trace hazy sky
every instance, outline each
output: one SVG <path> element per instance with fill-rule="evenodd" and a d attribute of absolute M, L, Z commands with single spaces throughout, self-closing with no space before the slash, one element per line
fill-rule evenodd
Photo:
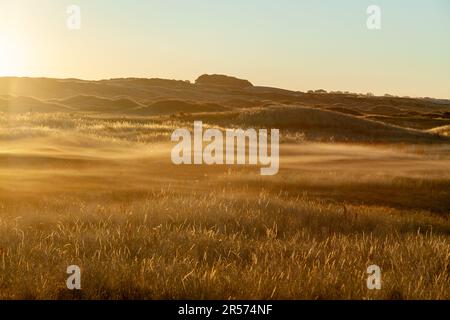
<path fill-rule="evenodd" d="M 273 86 L 303 91 L 309 89 L 346 90 L 358 92 L 390 93 L 402 95 L 450 98 L 450 0 L 444 0 L 302 0 L 46 0 L 0 0 L 0 76 L 9 75 L 94 79 L 118 77 L 156 77 L 192 80 L 202 73 L 223 73 L 248 79 L 255 84 Z M 380 6 L 382 11 L 382 29 L 377 31 L 366 29 L 367 7 L 372 4 Z M 76 3 L 81 9 L 81 30 L 68 30 L 66 7 Z"/>

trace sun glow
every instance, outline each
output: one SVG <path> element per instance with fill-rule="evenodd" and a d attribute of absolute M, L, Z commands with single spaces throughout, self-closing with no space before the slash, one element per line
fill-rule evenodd
<path fill-rule="evenodd" d="M 16 76 L 25 73 L 25 50 L 23 46 L 7 37 L 0 35 L 0 76 Z"/>

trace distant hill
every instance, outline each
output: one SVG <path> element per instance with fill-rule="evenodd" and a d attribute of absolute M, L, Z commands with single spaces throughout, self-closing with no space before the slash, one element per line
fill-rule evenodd
<path fill-rule="evenodd" d="M 159 122 L 163 117 L 176 115 L 177 119 L 204 120 L 226 126 L 241 126 L 272 127 L 304 134 L 310 139 L 321 140 L 372 142 L 448 142 L 448 126 L 450 122 L 450 101 L 439 99 L 405 98 L 390 96 L 381 97 L 349 93 L 303 92 L 254 85 L 249 81 L 230 76 L 213 74 L 209 75 L 201 75 L 193 84 L 187 81 L 152 78 L 121 78 L 93 81 L 70 79 L 0 77 L 0 113 L 77 113 L 113 114 L 122 117 L 157 117 Z"/>
<path fill-rule="evenodd" d="M 196 84 L 203 85 L 212 85 L 228 87 L 234 87 L 243 88 L 252 87 L 253 85 L 252 83 L 247 80 L 239 79 L 237 78 L 224 75 L 216 75 L 218 74 L 210 75 L 204 74 L 199 77 L 195 82 Z"/>
<path fill-rule="evenodd" d="M 169 100 L 192 101 L 196 103 L 214 103 L 224 106 L 242 108 L 254 107 L 272 103 L 281 104 L 306 105 L 316 107 L 340 107 L 335 111 L 349 113 L 375 113 L 379 115 L 391 115 L 399 110 L 404 112 L 411 111 L 422 113 L 436 114 L 450 111 L 450 101 L 446 100 L 404 98 L 394 97 L 372 97 L 353 94 L 307 93 L 267 87 L 253 86 L 251 82 L 233 77 L 221 75 L 201 75 L 194 85 L 186 81 L 162 79 L 124 78 L 92 81 L 73 79 L 26 78 L 8 77 L 0 77 L 0 98 L 7 96 L 18 96 L 31 97 L 44 101 L 51 100 L 55 103 L 60 103 L 64 104 L 63 100 L 79 96 L 89 96 L 113 100 L 120 98 L 131 100 L 137 104 L 146 105 L 150 102 Z M 80 105 L 72 101 L 67 101 L 69 105 Z M 99 101 L 100 106 L 105 105 Z M 104 104 L 110 104 L 107 100 Z"/>

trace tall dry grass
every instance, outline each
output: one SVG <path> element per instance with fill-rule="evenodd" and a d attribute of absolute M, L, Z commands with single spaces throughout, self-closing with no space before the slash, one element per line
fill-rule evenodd
<path fill-rule="evenodd" d="M 250 197 L 243 193 L 234 193 L 230 190 L 186 193 L 175 192 L 167 188 L 145 194 L 103 194 L 94 200 L 86 196 L 64 194 L 32 200 L 20 198 L 20 202 L 3 202 L 0 214 L 0 270 L 1 298 L 51 299 L 72 298 L 95 299 L 311 299 L 359 299 L 364 298 L 449 299 L 450 270 L 449 223 L 445 219 L 423 213 L 412 214 L 408 211 L 360 205 L 343 207 L 307 197 L 288 199 L 262 191 L 259 195 Z M 73 263 L 82 267 L 82 292 L 72 292 L 65 288 L 65 268 Z M 374 263 L 382 268 L 382 291 L 369 291 L 366 286 L 366 268 Z"/>

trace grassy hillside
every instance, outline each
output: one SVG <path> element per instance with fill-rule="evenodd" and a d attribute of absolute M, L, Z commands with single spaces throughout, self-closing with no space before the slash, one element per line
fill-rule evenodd
<path fill-rule="evenodd" d="M 131 78 L 90 81 L 71 79 L 17 78 L 0 78 L 0 112 L 11 113 L 40 112 L 86 112 L 106 114 L 111 113 L 126 115 L 152 116 L 233 111 L 240 113 L 242 109 L 263 108 L 279 105 L 303 106 L 319 110 L 332 111 L 353 116 L 357 118 L 373 120 L 395 126 L 425 131 L 450 124 L 450 101 L 417 98 L 377 97 L 347 93 L 336 93 L 298 92 L 274 88 L 253 86 L 245 80 L 222 76 L 201 76 L 195 85 L 185 81 L 158 79 L 143 79 Z M 292 110 L 285 108 L 289 116 L 311 117 L 311 122 L 318 115 L 326 122 L 330 116 L 325 113 L 292 114 Z M 341 123 L 337 118 L 330 121 L 334 129 L 329 132 L 329 139 L 340 135 L 336 130 Z M 304 127 L 309 120 L 291 119 Z M 393 128 L 384 130 L 386 134 L 394 134 L 399 131 Z M 353 127 L 342 134 L 344 139 L 348 132 L 357 128 Z M 363 123 L 359 120 L 355 120 L 355 127 Z M 373 122 L 369 122 L 368 127 L 373 128 Z M 368 141 L 374 137 L 367 136 Z M 284 116 L 276 115 L 277 119 Z M 379 136 L 377 131 L 373 136 Z"/>

